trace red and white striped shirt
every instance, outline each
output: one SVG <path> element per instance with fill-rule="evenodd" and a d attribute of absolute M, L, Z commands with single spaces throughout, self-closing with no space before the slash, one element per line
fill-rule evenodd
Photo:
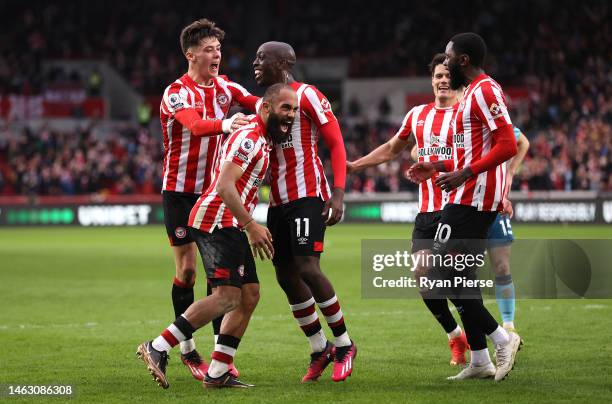
<path fill-rule="evenodd" d="M 208 86 L 200 85 L 185 74 L 165 89 L 160 107 L 160 119 L 163 133 L 164 153 L 162 190 L 169 191 L 199 194 L 206 190 L 211 182 L 215 167 L 218 163 L 218 158 L 222 140 L 222 132 L 215 136 L 203 137 L 193 136 L 175 117 L 175 113 L 185 108 L 194 108 L 205 119 L 225 119 L 233 102 L 252 109 L 257 98 L 253 96 L 239 84 L 229 81 L 226 76 L 219 76 L 214 79 L 212 85 Z"/>
<path fill-rule="evenodd" d="M 454 157 L 455 169 L 460 170 L 469 166 L 488 154 L 495 142 L 491 132 L 498 128 L 512 124 L 506 105 L 505 97 L 501 86 L 486 74 L 481 74 L 475 78 L 465 91 L 454 121 L 454 131 L 453 140 L 455 152 Z M 501 210 L 506 168 L 504 163 L 492 169 L 469 179 L 459 187 L 450 192 L 448 202 L 476 207 L 481 211 L 496 211 Z"/>
<path fill-rule="evenodd" d="M 331 121 L 337 121 L 329 102 L 324 95 L 313 86 L 298 82 L 294 82 L 289 85 L 296 91 L 298 99 L 298 111 L 289 137 L 285 142 L 275 145 L 275 149 L 270 158 L 271 162 L 270 180 L 271 186 L 270 205 L 275 206 L 305 197 L 321 197 L 324 201 L 330 198 L 331 193 L 318 152 L 317 144 L 320 127 Z"/>
<path fill-rule="evenodd" d="M 404 119 L 400 128 L 396 135 L 405 141 L 411 133 L 415 135 L 419 162 L 431 162 L 439 160 L 453 159 L 452 128 L 452 123 L 458 104 L 451 107 L 443 108 L 436 107 L 434 102 L 417 106 L 410 110 Z M 435 176 L 419 184 L 419 200 L 420 212 L 433 212 L 441 210 L 445 203 L 446 194 L 435 183 Z"/>
<path fill-rule="evenodd" d="M 191 211 L 189 219 L 189 226 L 207 232 L 211 232 L 216 228 L 239 227 L 238 221 L 225 204 L 216 189 L 223 163 L 231 162 L 241 167 L 243 174 L 236 183 L 236 187 L 244 207 L 252 215 L 258 201 L 258 188 L 263 181 L 269 164 L 269 158 L 273 143 L 265 136 L 265 127 L 258 115 L 250 124 L 244 126 L 230 135 L 224 143 L 219 164 L 215 171 L 214 179 L 206 191 L 201 195 Z"/>

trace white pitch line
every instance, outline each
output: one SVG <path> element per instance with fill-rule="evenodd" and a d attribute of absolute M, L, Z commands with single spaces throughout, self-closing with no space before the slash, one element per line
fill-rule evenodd
<path fill-rule="evenodd" d="M 0 331 L 8 330 L 47 329 L 83 328 L 110 327 L 126 327 L 144 325 L 165 325 L 169 324 L 171 320 L 167 320 L 155 319 L 156 320 L 136 321 L 125 321 L 114 323 L 103 323 L 93 322 L 56 324 L 58 323 L 46 324 L 0 324 Z M 393 311 L 385 311 L 359 312 L 351 313 L 350 317 L 359 317 L 400 316 L 419 312 L 416 310 L 395 310 Z M 278 314 L 265 316 L 257 315 L 252 316 L 251 320 L 260 321 L 278 321 L 293 320 L 288 308 L 286 314 Z"/>

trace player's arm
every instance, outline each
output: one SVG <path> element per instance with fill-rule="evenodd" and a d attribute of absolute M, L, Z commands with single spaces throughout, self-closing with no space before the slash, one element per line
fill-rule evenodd
<path fill-rule="evenodd" d="M 497 167 L 517 154 L 517 146 L 511 121 L 505 103 L 505 99 L 499 88 L 495 87 L 490 83 L 486 83 L 474 91 L 477 95 L 473 98 L 477 100 L 472 107 L 472 111 L 477 119 L 488 127 L 492 140 L 492 147 L 487 154 L 464 169 L 441 175 L 436 179 L 436 185 L 440 186 L 444 191 L 449 191 L 458 187 L 468 179 L 481 173 Z"/>
<path fill-rule="evenodd" d="M 243 87 L 237 83 L 228 81 L 228 87 L 232 94 L 233 100 L 241 106 L 251 112 L 256 113 L 257 111 L 257 105 L 261 98 L 251 94 Z"/>
<path fill-rule="evenodd" d="M 250 215 L 242 203 L 240 196 L 236 187 L 236 183 L 240 178 L 244 171 L 242 167 L 232 161 L 225 161 L 222 166 L 218 183 L 217 182 L 216 190 L 226 206 L 230 209 L 231 213 L 237 218 L 239 224 L 246 232 L 255 257 L 259 256 L 262 260 L 266 258 L 272 259 L 274 253 L 271 234 L 267 228 L 257 223 Z"/>
<path fill-rule="evenodd" d="M 393 137 L 386 142 L 375 149 L 368 154 L 352 162 L 347 162 L 347 173 L 353 173 L 358 172 L 370 167 L 376 166 L 385 162 L 391 161 L 396 158 L 406 149 L 411 149 L 415 144 L 415 140 L 414 135 L 411 134 L 408 138 L 404 138 L 397 135 Z"/>
<path fill-rule="evenodd" d="M 240 127 L 249 123 L 245 115 L 241 113 L 235 113 L 232 117 L 223 120 L 217 119 L 202 119 L 201 115 L 193 108 L 185 108 L 175 113 L 175 118 L 186 128 L 190 131 L 192 135 L 200 137 L 215 136 L 224 133 L 230 133 Z"/>
<path fill-rule="evenodd" d="M 221 120 L 217 119 L 211 120 L 207 119 L 203 119 L 199 112 L 194 107 L 192 97 L 184 86 L 178 83 L 174 83 L 168 87 L 164 93 L 161 104 L 161 112 L 167 115 L 171 115 L 195 136 L 215 136 L 224 133 L 229 133 L 244 124 L 248 123 L 243 114 L 237 114 L 227 119 Z"/>
<path fill-rule="evenodd" d="M 481 173 L 492 169 L 498 166 L 517 154 L 517 147 L 513 131 L 512 125 L 509 124 L 498 128 L 492 132 L 493 140 L 494 145 L 489 152 L 482 158 L 464 169 L 440 175 L 435 181 L 437 185 L 447 192 L 458 187 L 468 179 Z"/>
<path fill-rule="evenodd" d="M 529 141 L 524 134 L 520 131 L 519 137 L 517 141 L 517 152 L 515 156 L 510 160 L 507 171 L 507 177 L 513 177 L 516 171 L 524 159 L 528 151 L 530 145 Z"/>
<path fill-rule="evenodd" d="M 346 179 L 346 152 L 340 128 L 337 120 L 326 97 L 314 87 L 309 86 L 304 90 L 301 102 L 301 109 L 311 120 L 318 130 L 320 135 L 330 151 L 334 183 L 331 198 L 326 202 L 321 215 L 326 218 L 326 225 L 331 226 L 339 222 L 342 218 L 344 206 L 343 202 Z"/>
<path fill-rule="evenodd" d="M 332 226 L 339 222 L 342 218 L 344 207 L 343 200 L 346 181 L 346 152 L 338 121 L 334 120 L 327 123 L 319 128 L 320 133 L 330 152 L 334 183 L 333 185 L 332 196 L 325 204 L 322 214 L 326 219 L 326 225 Z"/>

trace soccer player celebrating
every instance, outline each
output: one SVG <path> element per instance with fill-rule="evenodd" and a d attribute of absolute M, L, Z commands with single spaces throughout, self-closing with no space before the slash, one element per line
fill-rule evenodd
<path fill-rule="evenodd" d="M 457 106 L 457 98 L 456 91 L 450 88 L 450 75 L 447 67 L 443 64 L 445 60 L 445 54 L 436 54 L 429 65 L 435 102 L 417 106 L 411 109 L 405 117 L 397 134 L 388 141 L 367 155 L 347 164 L 347 172 L 352 173 L 395 159 L 403 151 L 415 144 L 417 155 L 414 160 L 425 162 L 452 159 L 452 137 L 453 133 L 451 125 Z M 430 253 L 444 201 L 444 196 L 441 188 L 435 185 L 435 176 L 419 184 L 419 213 L 416 217 L 412 237 L 412 253 L 425 256 Z M 447 333 L 451 352 L 450 365 L 458 365 L 466 363 L 465 356 L 467 345 L 465 334 L 455 320 L 450 311 L 446 300 L 429 298 L 424 293 L 423 298 L 426 305 Z M 420 266 L 415 270 L 418 277 L 424 269 Z"/>
<path fill-rule="evenodd" d="M 333 381 L 344 381 L 352 372 L 352 364 L 357 352 L 356 346 L 349 337 L 340 305 L 332 284 L 320 269 L 320 255 L 323 251 L 325 227 L 335 225 L 342 218 L 346 168 L 346 155 L 339 125 L 328 100 L 314 86 L 295 81 L 291 72 L 296 60 L 294 51 L 290 45 L 282 42 L 268 42 L 260 45 L 253 63 L 255 78 L 259 86 L 267 86 L 277 83 L 287 83 L 297 92 L 299 106 L 298 117 L 289 138 L 284 142 L 275 144 L 275 149 L 271 155 L 271 195 L 267 223 L 273 237 L 276 254 L 273 260 L 278 282 L 286 294 L 294 317 L 308 339 L 311 347 L 311 362 L 302 382 L 316 381 L 330 362 L 334 361 L 332 376 Z M 333 191 L 330 191 L 321 161 L 317 153 L 317 140 L 320 135 L 330 149 L 334 178 Z M 333 346 L 327 339 L 322 330 L 315 305 L 319 307 L 335 337 Z"/>
<path fill-rule="evenodd" d="M 213 289 L 212 294 L 195 302 L 153 341 L 145 342 L 138 347 L 138 354 L 160 386 L 164 388 L 170 387 L 165 372 L 169 350 L 181 342 L 191 339 L 194 332 L 219 316 L 226 314 L 212 356 L 212 361 L 204 379 L 204 387 L 252 387 L 236 378 L 229 370 L 240 341 L 246 329 L 252 313 L 259 299 L 259 286 L 253 254 L 258 255 L 261 259 L 272 258 L 274 254 L 271 235 L 267 228 L 256 223 L 251 216 L 258 200 L 258 188 L 265 176 L 273 144 L 285 141 L 289 135 L 298 107 L 297 95 L 289 85 L 278 84 L 269 87 L 264 95 L 257 117 L 249 124 L 232 133 L 223 145 L 219 166 L 209 187 L 200 197 L 190 213 L 189 222 L 191 232 L 200 252 L 207 277 Z"/>
<path fill-rule="evenodd" d="M 450 194 L 448 204 L 442 209 L 431 253 L 443 256 L 448 253 L 461 254 L 483 254 L 485 245 L 481 243 L 466 245 L 465 240 L 485 240 L 489 228 L 497 215 L 503 208 L 505 171 L 505 162 L 518 152 L 512 126 L 501 87 L 482 70 L 486 49 L 485 41 L 475 33 L 464 33 L 453 36 L 446 48 L 446 63 L 450 72 L 451 88 L 456 89 L 462 86 L 467 86 L 454 119 L 454 159 L 429 162 L 418 162 L 409 169 L 409 176 L 416 182 L 422 182 L 432 177 L 437 172 L 445 172 L 436 178 L 435 183 Z M 497 381 L 502 380 L 513 368 L 516 354 L 520 346 L 520 337 L 513 331 L 509 332 L 499 325 L 485 307 L 478 288 L 471 288 L 467 297 L 463 292 L 453 294 L 452 300 L 461 316 L 471 351 L 470 365 L 449 379 L 457 380 L 492 377 Z M 486 335 L 490 337 L 495 345 L 497 368 L 491 362 L 487 348 Z M 466 273 L 475 277 L 475 268 L 470 268 Z"/>
<path fill-rule="evenodd" d="M 171 293 L 175 316 L 179 316 L 194 302 L 194 287 L 196 272 L 196 246 L 187 228 L 189 213 L 201 193 L 210 185 L 215 168 L 218 162 L 223 135 L 249 122 L 241 113 L 225 118 L 233 102 L 254 111 L 258 97 L 249 94 L 243 87 L 218 74 L 221 61 L 221 42 L 225 33 L 211 21 L 200 19 L 185 27 L 180 34 L 180 44 L 188 63 L 188 71 L 165 89 L 160 108 L 160 117 L 163 134 L 164 156 L 162 193 L 166 231 L 173 251 L 176 271 Z M 181 342 L 181 359 L 196 379 L 203 380 L 207 366 L 198 353 L 193 339 Z M 214 321 L 214 333 L 218 336 L 221 319 Z"/>
<path fill-rule="evenodd" d="M 510 220 L 513 214 L 512 206 L 507 197 L 512 184 L 514 174 L 524 158 L 529 148 L 529 141 L 521 131 L 516 126 L 513 129 L 517 145 L 518 153 L 508 162 L 504 190 L 504 212 L 497 215 L 488 232 L 488 250 L 490 258 L 495 274 L 495 284 L 496 298 L 503 323 L 503 327 L 509 331 L 515 331 L 514 321 L 515 311 L 515 291 L 509 266 L 511 245 L 514 239 Z"/>

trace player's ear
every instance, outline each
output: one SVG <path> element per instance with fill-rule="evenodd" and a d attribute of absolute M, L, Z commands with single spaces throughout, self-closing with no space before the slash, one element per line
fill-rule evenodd
<path fill-rule="evenodd" d="M 459 58 L 459 62 L 461 66 L 466 66 L 470 63 L 470 59 L 468 55 L 466 54 L 461 54 Z"/>
<path fill-rule="evenodd" d="M 185 52 L 185 56 L 189 62 L 195 61 L 194 60 L 194 56 L 193 52 L 191 48 L 190 48 Z"/>

